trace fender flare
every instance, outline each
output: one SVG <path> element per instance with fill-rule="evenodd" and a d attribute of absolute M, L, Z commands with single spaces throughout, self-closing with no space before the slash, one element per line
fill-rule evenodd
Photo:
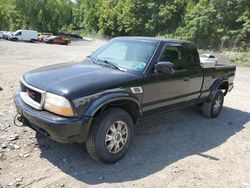
<path fill-rule="evenodd" d="M 210 92 L 209 97 L 209 101 L 213 95 L 214 92 L 219 88 L 221 84 L 225 83 L 228 84 L 229 87 L 229 81 L 226 79 L 218 78 L 220 79 L 215 80 L 211 87 L 209 89 Z M 227 89 L 224 94 L 225 96 L 227 93 Z"/>
<path fill-rule="evenodd" d="M 216 79 L 212 85 L 209 90 L 212 92 L 213 91 L 217 90 L 222 83 L 227 83 L 229 86 L 229 81 L 226 79 L 217 79 L 217 81 Z"/>
<path fill-rule="evenodd" d="M 122 92 L 120 93 L 115 93 L 107 94 L 98 98 L 94 100 L 86 110 L 84 113 L 83 117 L 86 118 L 86 122 L 85 126 L 83 126 L 80 134 L 81 136 L 81 142 L 85 142 L 88 136 L 91 125 L 94 118 L 94 117 L 98 111 L 99 110 L 106 105 L 112 102 L 118 101 L 121 100 L 129 100 L 135 102 L 138 106 L 139 112 L 140 114 L 138 115 L 141 115 L 141 106 L 139 101 L 136 97 L 132 96 L 128 93 L 124 93 Z"/>
<path fill-rule="evenodd" d="M 134 96 L 132 96 L 128 93 L 122 92 L 118 92 L 120 93 L 112 93 L 104 95 L 100 97 L 93 101 L 91 105 L 88 107 L 84 113 L 84 116 L 88 116 L 93 117 L 98 111 L 99 110 L 104 106 L 112 102 L 118 101 L 121 100 L 126 100 L 134 102 L 137 106 L 139 110 L 140 115 L 141 113 L 141 106 L 139 100 Z"/>

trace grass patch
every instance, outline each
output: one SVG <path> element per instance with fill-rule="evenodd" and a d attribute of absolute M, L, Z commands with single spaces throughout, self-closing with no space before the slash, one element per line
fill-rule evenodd
<path fill-rule="evenodd" d="M 223 52 L 222 54 L 228 58 L 231 62 L 239 66 L 250 66 L 250 51 L 248 52 Z"/>

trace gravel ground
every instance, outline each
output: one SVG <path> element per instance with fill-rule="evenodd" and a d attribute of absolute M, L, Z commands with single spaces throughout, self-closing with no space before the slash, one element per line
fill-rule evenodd
<path fill-rule="evenodd" d="M 4 90 L 0 91 L 0 187 L 85 187 L 89 186 L 106 187 L 234 187 L 250 188 L 250 84 L 250 68 L 237 68 L 234 90 L 226 96 L 223 110 L 217 119 L 207 119 L 200 115 L 199 110 L 195 108 L 186 109 L 142 121 L 136 129 L 136 134 L 130 150 L 124 159 L 112 165 L 99 164 L 90 158 L 82 145 L 78 144 L 61 144 L 35 134 L 31 129 L 24 127 L 17 127 L 13 125 L 13 118 L 15 114 L 15 109 L 12 97 L 19 84 L 20 77 L 24 72 L 41 66 L 69 61 L 80 61 L 103 43 L 103 41 L 88 41 L 73 43 L 69 46 L 50 45 L 42 44 L 18 43 L 0 40 L 0 87 Z"/>

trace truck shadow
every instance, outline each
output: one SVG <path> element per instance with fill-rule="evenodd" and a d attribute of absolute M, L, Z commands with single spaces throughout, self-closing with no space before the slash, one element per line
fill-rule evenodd
<path fill-rule="evenodd" d="M 41 157 L 45 158 L 64 172 L 78 180 L 93 185 L 103 183 L 115 183 L 140 179 L 153 174 L 161 170 L 171 164 L 192 155 L 198 155 L 208 160 L 220 160 L 220 156 L 210 156 L 203 153 L 222 144 L 232 136 L 243 129 L 245 124 L 250 120 L 250 113 L 245 112 L 227 107 L 224 107 L 219 117 L 215 119 L 207 119 L 199 115 L 194 108 L 190 108 L 145 120 L 141 121 L 135 132 L 134 140 L 128 153 L 125 158 L 115 164 L 107 165 L 98 163 L 92 160 L 88 155 L 81 144 L 60 144 L 43 137 L 37 139 L 41 149 Z"/>

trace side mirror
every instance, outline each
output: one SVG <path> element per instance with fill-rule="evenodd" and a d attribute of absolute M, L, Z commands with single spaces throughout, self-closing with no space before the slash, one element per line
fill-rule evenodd
<path fill-rule="evenodd" d="M 154 65 L 155 71 L 156 73 L 165 74 L 173 74 L 175 72 L 173 68 L 174 64 L 173 66 L 173 63 L 166 61 L 162 61 L 158 62 L 158 63 Z"/>

